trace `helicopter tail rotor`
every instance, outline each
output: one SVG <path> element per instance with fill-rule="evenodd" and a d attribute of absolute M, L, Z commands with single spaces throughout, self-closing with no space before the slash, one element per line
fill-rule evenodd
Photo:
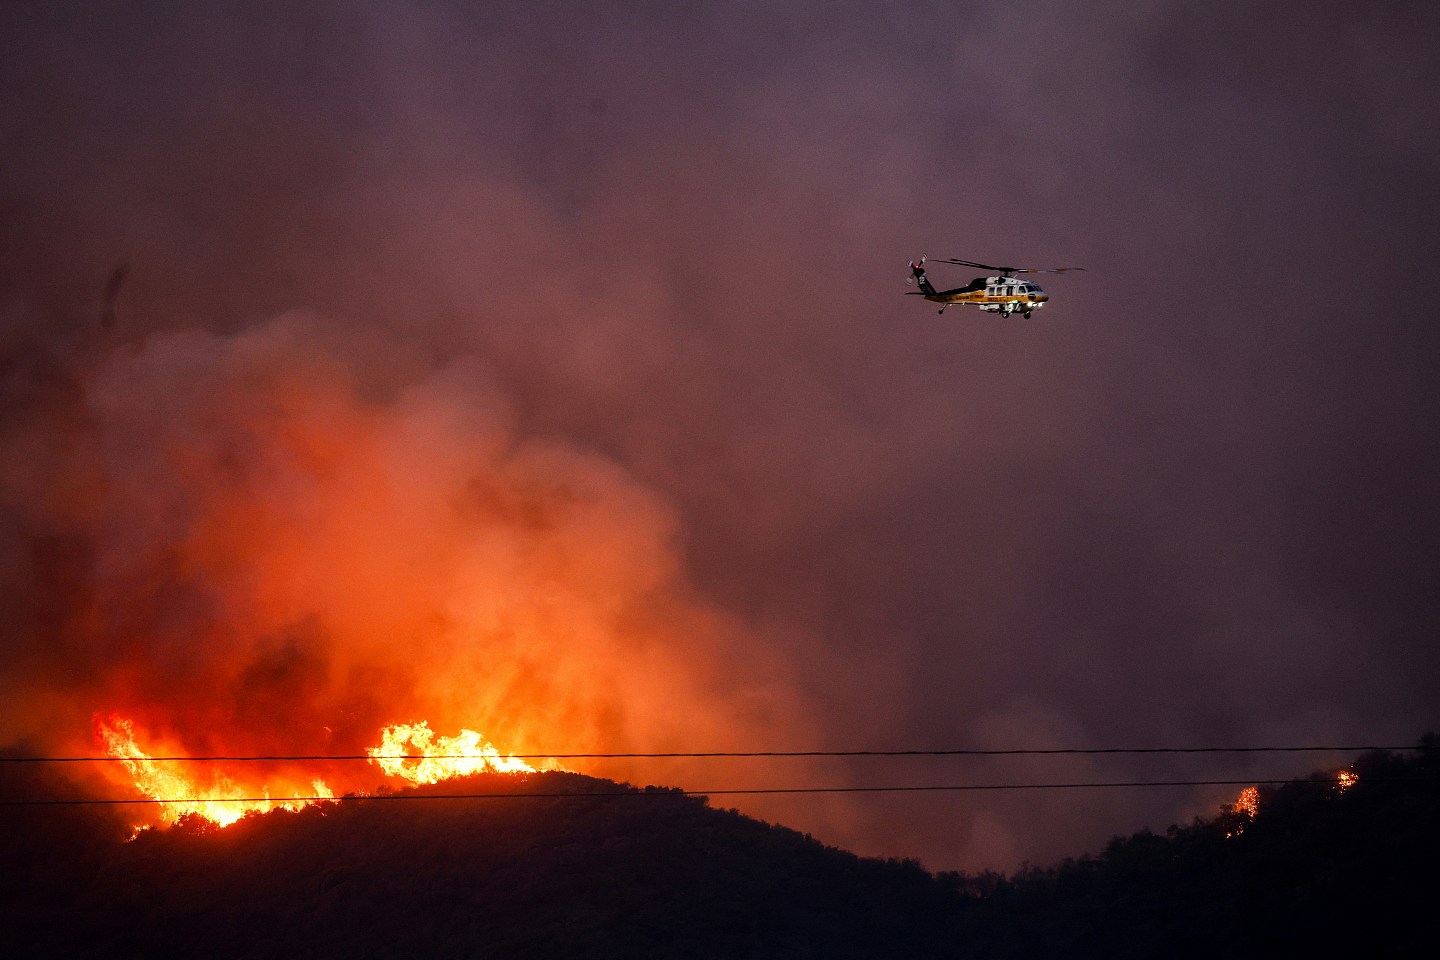
<path fill-rule="evenodd" d="M 923 277 L 923 269 L 927 259 L 925 255 L 921 255 L 917 260 L 913 260 L 909 262 L 909 267 L 911 271 L 911 275 L 906 278 L 906 283 L 912 286 L 916 284 L 916 277 Z"/>
<path fill-rule="evenodd" d="M 928 297 L 936 295 L 936 290 L 926 276 L 924 268 L 927 259 L 923 254 L 918 261 L 910 261 L 911 276 L 906 278 L 908 284 L 918 286 L 920 293 Z"/>

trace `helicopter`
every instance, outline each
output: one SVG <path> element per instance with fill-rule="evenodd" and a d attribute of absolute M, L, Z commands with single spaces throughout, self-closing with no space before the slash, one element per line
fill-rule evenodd
<path fill-rule="evenodd" d="M 1039 285 L 1014 278 L 1016 274 L 1045 273 L 1059 273 L 1083 271 L 1084 267 L 1036 268 L 1004 267 L 957 259 L 940 259 L 932 261 L 994 271 L 996 275 L 976 277 L 967 286 L 941 291 L 933 286 L 925 274 L 926 256 L 921 256 L 919 260 L 910 262 L 911 275 L 906 282 L 919 287 L 919 291 L 911 291 L 906 295 L 919 295 L 930 301 L 942 304 L 940 314 L 951 304 L 974 304 L 983 312 L 996 313 L 1005 318 L 1018 311 L 1027 319 L 1050 298 Z"/>

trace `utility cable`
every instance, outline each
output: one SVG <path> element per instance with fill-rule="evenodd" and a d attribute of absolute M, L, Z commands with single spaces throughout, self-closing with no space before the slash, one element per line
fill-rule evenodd
<path fill-rule="evenodd" d="M 692 797 L 755 795 L 962 792 L 1079 789 L 1281 785 L 1294 783 L 1337 788 L 1337 782 L 1330 780 L 1297 780 L 1293 779 L 1251 779 L 1116 781 L 1024 783 L 750 788 L 691 790 L 673 788 L 555 792 L 500 792 L 445 794 L 431 794 L 411 792 L 363 795 L 349 794 L 336 797 L 275 797 L 84 799 L 79 798 L 0 800 L 2 807 L 37 806 L 239 803 L 268 803 L 272 804 L 412 800 L 557 799 L 573 798 Z M 1366 778 L 1364 784 L 1440 782 L 1440 776 Z"/>
<path fill-rule="evenodd" d="M 506 754 L 501 759 L 533 760 L 538 759 L 703 759 L 744 758 L 974 757 L 1250 753 L 1359 752 L 1403 752 L 1417 749 L 1415 744 L 1401 746 L 1327 746 L 1319 745 L 1283 746 L 1171 747 L 1088 748 L 935 749 L 863 750 L 660 752 Z M 0 756 L 0 763 L 65 763 L 150 761 L 157 762 L 266 762 L 451 759 L 483 759 L 472 754 L 385 754 L 377 756 L 366 754 L 332 754 L 159 756 L 142 758 L 107 756 Z"/>

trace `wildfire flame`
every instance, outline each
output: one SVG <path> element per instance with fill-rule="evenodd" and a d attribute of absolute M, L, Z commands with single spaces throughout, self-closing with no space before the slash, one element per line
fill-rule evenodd
<path fill-rule="evenodd" d="M 1351 771 L 1342 769 L 1338 772 L 1336 780 L 1339 792 L 1343 793 L 1358 782 L 1358 776 Z"/>
<path fill-rule="evenodd" d="M 260 789 L 263 798 L 247 797 L 247 791 L 222 773 L 213 770 L 204 781 L 190 770 L 179 768 L 178 762 L 152 759 L 137 743 L 132 720 L 113 715 L 105 719 L 95 718 L 95 734 L 98 745 L 110 756 L 119 759 L 141 793 L 161 803 L 161 822 L 174 823 L 185 815 L 198 815 L 220 826 L 229 826 L 248 814 L 283 808 L 292 811 L 335 796 L 322 780 L 312 779 L 310 795 L 293 794 L 290 798 L 270 799 L 268 786 Z"/>
<path fill-rule="evenodd" d="M 160 821 L 171 825 L 187 815 L 197 815 L 221 827 L 232 825 L 246 815 L 281 808 L 293 811 L 336 797 L 331 788 L 320 778 L 311 779 L 309 793 L 291 791 L 290 796 L 272 798 L 268 784 L 249 788 L 214 768 L 206 775 L 197 772 L 197 765 L 186 760 L 157 760 L 139 746 L 132 720 L 111 714 L 108 718 L 95 717 L 95 740 L 106 755 L 118 759 L 139 792 L 161 803 Z M 464 728 L 454 737 L 436 735 L 425 721 L 389 726 L 381 731 L 382 743 L 365 751 L 372 762 L 388 774 L 416 784 L 432 784 L 445 779 L 487 772 L 513 774 L 535 772 L 536 768 L 515 756 L 505 756 L 479 733 Z"/>
<path fill-rule="evenodd" d="M 524 773 L 535 772 L 535 767 L 513 756 L 502 757 L 496 748 L 475 731 L 464 729 L 455 737 L 438 736 L 430 729 L 426 721 L 413 724 L 398 724 L 382 729 L 382 744 L 367 751 L 373 762 L 389 775 L 403 778 L 415 784 L 429 784 L 453 777 L 485 772 Z"/>
<path fill-rule="evenodd" d="M 1242 790 L 1233 805 L 1228 809 L 1232 812 L 1245 818 L 1235 823 L 1234 829 L 1224 834 L 1228 838 L 1233 838 L 1243 833 L 1248 822 L 1253 821 L 1258 812 L 1259 804 L 1259 792 L 1257 787 L 1250 786 Z"/>

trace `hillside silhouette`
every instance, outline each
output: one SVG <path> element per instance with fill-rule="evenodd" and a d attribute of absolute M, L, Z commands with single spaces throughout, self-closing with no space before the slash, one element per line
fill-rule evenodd
<path fill-rule="evenodd" d="M 1437 742 L 1432 735 L 1412 754 L 1367 754 L 1350 767 L 1360 779 L 1342 791 L 1330 772 L 1260 791 L 1256 815 L 1235 808 L 1160 835 L 1146 831 L 1112 841 L 1101 853 L 1015 874 L 928 873 L 915 861 L 866 859 L 669 789 L 631 787 L 568 773 L 476 777 L 413 791 L 410 803 L 377 798 L 253 816 L 223 830 L 194 819 L 129 841 L 122 807 L 10 806 L 1 808 L 0 953 L 7 957 L 982 957 L 1331 956 L 1355 947 L 1372 956 L 1432 955 L 1440 830 Z M 75 787 L 36 766 L 0 763 L 0 800 L 73 796 Z M 514 793 L 496 799 L 433 799 L 453 793 Z"/>
<path fill-rule="evenodd" d="M 614 957 L 931 956 L 944 946 L 933 939 L 958 897 L 915 863 L 865 859 L 674 791 L 631 788 L 574 774 L 543 773 L 521 778 L 487 774 L 407 792 L 421 796 L 458 793 L 575 794 L 625 790 L 623 795 L 397 802 L 377 798 L 250 817 L 222 830 L 192 818 L 173 829 L 143 832 L 134 842 L 116 842 L 129 831 L 114 818 L 71 807 L 7 812 L 9 822 L 46 819 L 46 830 L 16 831 L 9 839 L 23 848 L 4 852 L 36 864 L 26 889 L 13 889 L 20 934 L 8 956 Z"/>
<path fill-rule="evenodd" d="M 1368 753 L 1347 768 L 1359 779 L 1343 790 L 1331 770 L 1259 790 L 1255 816 L 1235 807 L 1159 835 L 1146 830 L 1111 841 L 1100 855 L 1069 859 L 1056 867 L 1022 870 L 1012 877 L 945 875 L 969 897 L 952 933 L 969 955 L 992 958 L 1103 957 L 1113 960 L 1147 957 L 1432 957 L 1440 940 L 1434 912 L 1440 885 L 1440 739 L 1427 734 L 1414 754 Z"/>

